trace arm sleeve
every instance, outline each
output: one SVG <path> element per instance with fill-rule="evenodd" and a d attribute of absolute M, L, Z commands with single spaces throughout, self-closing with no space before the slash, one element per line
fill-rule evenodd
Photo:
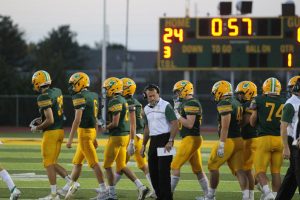
<path fill-rule="evenodd" d="M 170 121 L 177 120 L 176 116 L 172 107 L 169 103 L 166 107 L 165 112 L 165 114 L 167 121 L 172 122 Z"/>
<path fill-rule="evenodd" d="M 232 104 L 228 101 L 222 100 L 224 101 L 220 101 L 217 106 L 217 110 L 220 115 L 226 115 L 232 112 L 233 110 Z"/>
<path fill-rule="evenodd" d="M 188 115 L 202 115 L 202 109 L 200 104 L 196 102 L 190 101 L 192 102 L 188 102 L 184 105 L 183 109 L 187 116 Z"/>
<path fill-rule="evenodd" d="M 134 101 L 132 100 L 134 99 L 129 99 L 127 100 L 129 112 L 132 112 L 136 110 L 136 105 Z"/>
<path fill-rule="evenodd" d="M 289 103 L 285 105 L 283 109 L 281 121 L 287 122 L 288 123 L 292 123 L 292 121 L 295 111 L 293 106 Z"/>
<path fill-rule="evenodd" d="M 46 94 L 42 94 L 38 96 L 37 101 L 37 102 L 39 109 L 44 110 L 53 106 L 51 105 L 53 104 L 51 99 L 47 93 Z"/>
<path fill-rule="evenodd" d="M 82 94 L 78 93 L 72 96 L 73 105 L 74 109 L 85 109 L 86 104 L 86 100 L 83 96 Z"/>
<path fill-rule="evenodd" d="M 116 115 L 122 111 L 123 106 L 122 101 L 121 103 L 118 99 L 114 99 L 110 101 L 108 107 L 109 112 L 110 112 L 114 115 Z"/>

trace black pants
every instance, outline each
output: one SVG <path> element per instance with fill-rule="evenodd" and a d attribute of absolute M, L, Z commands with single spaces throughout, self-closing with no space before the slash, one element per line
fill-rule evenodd
<path fill-rule="evenodd" d="M 158 157 L 157 154 L 157 147 L 164 147 L 167 143 L 169 139 L 170 135 L 170 133 L 166 133 L 164 134 L 150 137 L 150 143 L 148 155 L 148 162 L 150 175 L 152 184 L 154 189 L 157 196 L 157 200 L 171 200 L 173 199 L 171 191 L 170 165 L 172 161 L 172 156 L 164 156 Z"/>
<path fill-rule="evenodd" d="M 288 137 L 288 143 L 290 150 L 291 155 L 290 156 L 290 165 L 285 176 L 281 186 L 277 194 L 276 200 L 290 200 L 292 199 L 297 188 L 297 186 L 300 193 L 300 151 L 296 146 L 292 146 L 293 139 L 292 137 Z"/>

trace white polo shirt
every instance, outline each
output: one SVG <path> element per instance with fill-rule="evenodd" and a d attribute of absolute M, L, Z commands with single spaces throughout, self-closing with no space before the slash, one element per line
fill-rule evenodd
<path fill-rule="evenodd" d="M 169 102 L 166 101 L 160 98 L 158 103 L 157 104 L 157 105 L 152 108 L 151 108 L 149 104 L 145 106 L 144 111 L 146 118 L 146 124 L 148 124 L 150 135 L 151 136 L 155 136 L 170 132 L 171 128 L 170 123 L 170 121 L 177 120 L 176 116 L 172 107 Z"/>
<path fill-rule="evenodd" d="M 298 130 L 300 127 L 298 127 L 299 121 L 299 115 L 300 99 L 298 96 L 294 95 L 291 96 L 286 102 L 283 109 L 282 117 L 281 121 L 287 122 L 288 123 L 288 127 L 287 130 L 288 136 L 290 136 L 294 138 L 295 141 L 297 133 L 298 131 L 298 135 L 300 130 Z"/>

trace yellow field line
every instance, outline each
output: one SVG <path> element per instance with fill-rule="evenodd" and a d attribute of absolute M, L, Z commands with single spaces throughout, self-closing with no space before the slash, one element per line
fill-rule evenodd
<path fill-rule="evenodd" d="M 40 145 L 41 143 L 41 139 L 39 138 L 0 138 L 0 141 L 5 145 Z M 216 141 L 210 140 L 204 140 L 202 144 L 202 147 L 205 148 L 212 148 Z M 106 146 L 107 142 L 107 139 L 97 139 L 99 146 Z M 178 147 L 180 143 L 180 140 L 175 140 L 175 146 Z M 75 138 L 73 142 L 75 144 L 77 144 L 77 140 Z M 67 139 L 64 139 L 64 143 L 66 143 Z"/>

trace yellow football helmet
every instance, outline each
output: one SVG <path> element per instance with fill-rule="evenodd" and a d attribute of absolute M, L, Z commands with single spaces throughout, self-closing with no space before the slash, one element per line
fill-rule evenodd
<path fill-rule="evenodd" d="M 121 81 L 122 79 L 123 86 L 123 90 L 122 94 L 123 96 L 127 96 L 128 95 L 133 96 L 136 90 L 136 85 L 134 81 L 132 79 L 128 78 L 122 78 Z"/>
<path fill-rule="evenodd" d="M 86 74 L 82 72 L 79 72 L 75 73 L 70 77 L 69 82 L 70 85 L 69 90 L 72 93 L 77 93 L 81 91 L 82 89 L 87 88 L 90 86 L 90 80 L 87 74 Z"/>
<path fill-rule="evenodd" d="M 281 89 L 281 84 L 278 79 L 272 77 L 265 80 L 265 82 L 263 84 L 263 94 L 280 95 Z"/>
<path fill-rule="evenodd" d="M 249 81 L 243 81 L 239 83 L 236 88 L 235 93 L 241 93 L 245 94 L 243 96 L 243 100 L 248 101 L 252 99 L 252 98 L 257 96 L 257 87 L 253 82 Z"/>
<path fill-rule="evenodd" d="M 290 79 L 288 83 L 288 88 L 292 88 L 296 83 L 297 81 L 300 77 L 299 75 L 297 76 L 295 76 Z"/>
<path fill-rule="evenodd" d="M 184 98 L 188 95 L 192 95 L 194 94 L 193 85 L 192 83 L 186 80 L 182 80 L 180 81 L 179 81 L 174 85 L 173 90 L 174 93 L 178 93 L 178 97 L 180 98 Z"/>
<path fill-rule="evenodd" d="M 32 77 L 32 80 L 33 90 L 37 92 L 40 92 L 40 90 L 42 86 L 51 85 L 51 83 L 52 81 L 50 76 L 49 73 L 43 70 L 38 70 L 40 71 L 35 72 Z"/>
<path fill-rule="evenodd" d="M 107 78 L 104 82 L 102 87 L 106 90 L 106 93 L 107 97 L 111 97 L 116 94 L 118 93 L 122 94 L 123 88 L 123 84 L 122 80 L 119 79 L 115 77 L 109 77 L 111 78 Z"/>
<path fill-rule="evenodd" d="M 233 92 L 232 93 L 232 88 L 231 84 L 228 81 L 222 80 L 217 82 L 213 85 L 212 90 L 212 92 L 211 92 L 213 96 L 215 101 L 220 101 L 221 98 L 225 96 L 232 96 Z"/>

